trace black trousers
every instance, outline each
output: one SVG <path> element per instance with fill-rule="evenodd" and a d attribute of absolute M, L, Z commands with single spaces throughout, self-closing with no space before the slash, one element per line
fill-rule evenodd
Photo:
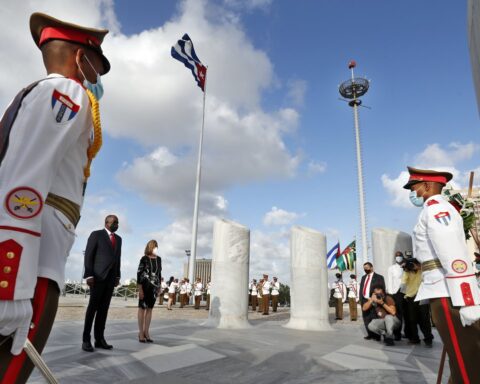
<path fill-rule="evenodd" d="M 378 335 L 377 335 L 368 329 L 368 325 L 375 316 L 375 313 L 373 307 L 370 307 L 370 309 L 364 312 L 362 308 L 362 317 L 367 334 L 369 336 L 373 338 L 378 338 Z M 363 304 L 367 301 L 362 299 L 361 304 L 363 308 Z"/>
<path fill-rule="evenodd" d="M 431 329 L 430 312 L 430 305 L 420 305 L 419 302 L 414 302 L 415 298 L 406 298 L 408 311 L 408 317 L 410 324 L 409 329 L 410 335 L 409 339 L 413 341 L 419 341 L 418 329 L 417 324 L 419 327 L 423 334 L 425 341 L 431 341 L 433 337 Z"/>
<path fill-rule="evenodd" d="M 32 323 L 37 325 L 29 331 L 28 337 L 39 353 L 42 353 L 52 328 L 57 310 L 59 297 L 59 288 L 55 282 L 46 278 L 38 278 L 32 303 L 33 312 Z M 26 383 L 34 367 L 33 364 L 24 351 L 20 355 L 14 356 L 9 352 L 12 344 L 12 338 L 8 336 L 0 336 L 0 384 L 22 384 Z"/>
<path fill-rule="evenodd" d="M 102 281 L 95 281 L 93 287 L 90 288 L 90 300 L 86 311 L 83 335 L 83 342 L 90 341 L 91 330 L 95 319 L 94 330 L 94 338 L 98 341 L 104 339 L 104 331 L 109 307 L 115 284 L 116 277 L 115 274 L 115 268 L 112 268 L 108 274 L 106 279 Z"/>
<path fill-rule="evenodd" d="M 399 291 L 391 296 L 394 298 L 396 310 L 396 315 L 398 319 L 399 319 L 401 323 L 399 327 L 394 330 L 394 336 L 399 339 L 401 338 L 402 328 L 404 321 L 403 310 L 402 305 L 404 298 L 404 294 Z"/>

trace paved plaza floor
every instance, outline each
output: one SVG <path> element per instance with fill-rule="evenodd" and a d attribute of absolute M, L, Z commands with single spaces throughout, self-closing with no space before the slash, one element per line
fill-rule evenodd
<path fill-rule="evenodd" d="M 404 339 L 391 348 L 379 342 L 363 340 L 362 321 L 353 322 L 348 319 L 348 310 L 344 321 L 335 322 L 331 313 L 333 332 L 310 332 L 293 330 L 282 327 L 289 319 L 289 311 L 284 309 L 270 317 L 249 313 L 251 328 L 240 330 L 221 330 L 203 326 L 208 312 L 191 308 L 168 311 L 160 307 L 155 311 L 151 329 L 152 344 L 139 343 L 137 337 L 137 324 L 135 320 L 114 318 L 107 321 L 106 340 L 115 346 L 113 350 L 96 350 L 92 354 L 81 350 L 82 319 L 64 320 L 65 312 L 74 311 L 75 305 L 61 307 L 43 357 L 61 383 L 143 383 L 181 384 L 286 383 L 435 383 L 442 347 L 437 333 L 431 350 L 422 345 L 410 346 Z M 44 383 L 43 377 L 35 369 L 28 383 Z M 125 307 L 124 311 L 135 314 L 137 310 L 132 306 L 114 303 L 113 308 Z M 448 382 L 448 364 L 446 364 L 443 382 Z"/>

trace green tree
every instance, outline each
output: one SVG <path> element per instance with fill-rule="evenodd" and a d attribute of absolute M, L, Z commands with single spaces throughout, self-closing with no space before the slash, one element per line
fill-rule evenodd
<path fill-rule="evenodd" d="M 290 288 L 288 285 L 280 283 L 279 296 L 279 304 L 283 305 L 287 304 L 290 305 Z"/>

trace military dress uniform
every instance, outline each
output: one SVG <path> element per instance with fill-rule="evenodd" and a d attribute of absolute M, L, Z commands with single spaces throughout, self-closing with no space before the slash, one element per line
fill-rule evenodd
<path fill-rule="evenodd" d="M 0 123 L 0 266 L 0 305 L 6 305 L 9 301 L 28 302 L 33 298 L 33 315 L 28 337 L 41 353 L 50 332 L 58 304 L 59 287 L 63 287 L 66 259 L 75 239 L 75 227 L 79 221 L 87 174 L 85 170 L 91 160 L 87 154 L 92 142 L 92 101 L 85 89 L 77 80 L 66 78 L 59 74 L 51 73 L 45 78 L 31 85 L 17 96 L 6 111 Z M 101 55 L 106 73 L 110 67 L 100 48 L 103 38 L 109 31 L 88 29 L 63 22 L 37 12 L 30 18 L 30 27 L 35 43 L 40 47 L 51 40 L 60 39 L 88 46 Z M 14 357 L 8 352 L 12 343 L 0 335 L 0 383 L 19 383 L 27 380 L 32 367 L 24 352 Z M 0 322 L 0 330 L 5 330 L 2 320 L 7 322 L 12 311 L 6 311 Z"/>
<path fill-rule="evenodd" d="M 252 282 L 250 285 L 250 302 L 252 309 L 252 311 L 255 311 L 257 306 L 257 294 L 258 294 L 257 290 L 257 286 L 256 282 L 252 281 Z"/>
<path fill-rule="evenodd" d="M 346 300 L 347 296 L 347 290 L 346 286 L 341 279 L 340 279 L 333 283 L 332 284 L 331 289 L 335 290 L 334 291 L 333 297 L 335 298 L 335 311 L 336 319 L 341 320 L 343 319 L 343 304 Z"/>
<path fill-rule="evenodd" d="M 357 309 L 359 298 L 359 284 L 356 279 L 351 279 L 348 284 L 347 288 L 348 288 L 348 296 L 349 307 L 350 317 L 351 321 L 356 321 L 358 316 Z"/>
<path fill-rule="evenodd" d="M 480 383 L 480 366 L 477 361 L 480 351 L 480 291 L 475 279 L 475 274 L 467 249 L 462 218 L 454 207 L 439 194 L 428 198 L 424 204 L 413 232 L 414 256 L 421 264 L 422 272 L 422 281 L 415 299 L 417 301 L 429 300 L 433 320 L 449 356 L 452 383 Z M 452 177 L 450 173 L 415 169 L 409 167 L 410 180 L 403 188 L 410 189 L 416 182 L 431 181 L 446 184 Z M 468 322 L 469 318 L 473 324 L 464 326 L 461 322 Z"/>
<path fill-rule="evenodd" d="M 274 282 L 273 280 L 271 284 L 272 289 L 271 293 L 272 309 L 273 312 L 277 312 L 278 302 L 280 286 L 280 284 L 276 278 L 274 278 Z"/>

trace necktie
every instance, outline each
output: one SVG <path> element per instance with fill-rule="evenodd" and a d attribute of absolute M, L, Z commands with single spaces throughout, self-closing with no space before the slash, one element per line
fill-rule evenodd
<path fill-rule="evenodd" d="M 115 248 L 116 238 L 115 240 L 115 236 L 112 232 L 110 235 L 110 239 L 112 244 L 112 247 Z"/>
<path fill-rule="evenodd" d="M 366 297 L 367 286 L 368 286 L 371 276 L 371 274 L 369 274 L 366 279 L 365 284 L 363 288 L 363 296 Z"/>

